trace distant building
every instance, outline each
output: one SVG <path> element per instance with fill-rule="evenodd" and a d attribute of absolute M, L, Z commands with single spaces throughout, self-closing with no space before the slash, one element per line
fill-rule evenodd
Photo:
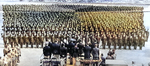
<path fill-rule="evenodd" d="M 0 2 L 66 2 L 79 3 L 79 2 L 82 3 L 130 3 L 143 4 L 150 4 L 150 0 L 0 0 Z"/>

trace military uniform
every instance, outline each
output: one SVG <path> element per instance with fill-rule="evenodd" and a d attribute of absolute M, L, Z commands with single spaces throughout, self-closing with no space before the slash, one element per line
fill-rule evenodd
<path fill-rule="evenodd" d="M 5 61 L 4 61 L 6 65 L 7 66 L 14 66 L 13 62 L 12 61 L 12 55 L 10 51 L 5 57 Z"/>
<path fill-rule="evenodd" d="M 31 43 L 30 41 L 31 45 L 31 47 L 32 49 L 35 42 L 33 34 L 31 36 L 31 41 L 30 39 Z"/>
<path fill-rule="evenodd" d="M 24 35 L 24 31 L 22 31 L 21 34 L 21 49 L 23 47 L 24 43 L 25 36 Z"/>
<path fill-rule="evenodd" d="M 129 48 L 130 50 L 133 42 L 133 38 L 132 35 L 129 34 L 128 40 L 129 44 L 129 46 L 128 44 Z"/>
<path fill-rule="evenodd" d="M 115 50 L 118 43 L 118 40 L 116 34 L 114 34 L 113 37 L 113 44 Z"/>
<path fill-rule="evenodd" d="M 2 57 L 0 60 L 0 66 L 4 66 L 4 61 Z"/>
<path fill-rule="evenodd" d="M 110 33 L 108 33 L 107 36 L 107 43 L 109 49 L 110 47 L 112 42 L 112 38 Z"/>
<path fill-rule="evenodd" d="M 104 33 L 102 36 L 102 44 L 104 50 L 105 48 L 105 47 L 107 39 Z"/>
<path fill-rule="evenodd" d="M 5 49 L 4 47 L 3 52 L 4 56 L 7 55 L 8 51 L 9 51 L 7 45 L 5 45 Z"/>
<path fill-rule="evenodd" d="M 136 34 L 134 32 L 133 34 L 133 43 L 134 49 L 137 49 L 138 43 L 138 38 Z"/>
<path fill-rule="evenodd" d="M 15 32 L 11 32 L 11 41 L 10 39 L 11 43 L 10 41 L 11 47 L 14 45 L 11 45 L 15 42 L 16 44 L 15 39 L 16 39 L 15 36 Z"/>
<path fill-rule="evenodd" d="M 16 52 L 17 56 L 18 54 L 17 58 L 17 62 L 20 62 L 20 59 L 19 59 L 21 55 L 21 51 L 19 46 L 18 45 L 18 44 L 15 46 L 17 51 Z"/>
<path fill-rule="evenodd" d="M 126 49 L 127 39 L 127 37 L 125 33 L 123 33 L 123 43 L 124 49 Z"/>
<path fill-rule="evenodd" d="M 43 47 L 44 37 L 40 32 L 39 37 L 39 39 L 41 47 L 42 49 Z"/>
<path fill-rule="evenodd" d="M 26 47 L 27 49 L 30 42 L 28 38 L 29 38 L 28 34 L 25 34 L 25 41 Z"/>
<path fill-rule="evenodd" d="M 12 66 L 16 66 L 16 58 L 15 53 L 16 49 L 14 47 L 11 53 L 12 62 Z"/>
<path fill-rule="evenodd" d="M 141 32 L 140 34 L 139 32 L 138 42 L 139 40 L 139 46 L 141 50 L 143 46 L 144 39 Z"/>
<path fill-rule="evenodd" d="M 123 46 L 122 41 L 122 36 L 120 32 L 118 35 L 118 39 L 119 49 L 121 49 L 122 44 Z"/>

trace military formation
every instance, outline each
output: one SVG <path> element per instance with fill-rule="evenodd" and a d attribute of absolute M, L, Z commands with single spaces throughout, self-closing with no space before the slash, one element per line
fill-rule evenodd
<path fill-rule="evenodd" d="M 56 8 L 58 7 L 52 5 L 50 6 L 44 5 L 46 6 L 39 5 L 42 7 L 40 7 L 37 5 L 34 7 L 30 5 L 15 5 L 14 7 L 9 5 L 3 7 L 4 13 L 4 20 L 3 31 L 4 31 L 3 35 L 3 39 L 5 44 L 7 43 L 12 44 L 14 42 L 16 44 L 20 44 L 22 48 L 25 44 L 27 48 L 30 44 L 33 49 L 33 45 L 36 45 L 37 49 L 38 48 L 40 44 L 42 48 L 43 46 L 43 42 L 48 39 L 52 39 L 53 37 L 57 38 L 62 36 L 65 35 L 67 30 L 70 31 L 67 28 L 74 26 L 77 21 L 75 21 L 73 15 L 74 17 L 74 12 L 73 12 L 68 9 L 70 12 L 65 11 L 65 9 L 62 10 L 66 12 L 56 12 L 60 10 L 60 8 Z M 20 9 L 21 11 L 14 10 L 13 9 L 17 8 L 18 6 L 18 10 Z M 34 8 L 39 8 L 39 10 L 35 10 L 34 12 Z M 49 9 L 52 8 L 52 7 L 58 9 Z M 40 8 L 44 8 L 42 9 L 40 11 Z M 9 10 L 9 8 L 12 9 L 12 10 Z M 21 10 L 23 9 L 27 9 L 25 10 Z M 55 10 L 53 11 L 49 11 L 51 10 Z M 46 10 L 47 9 L 48 9 L 50 10 Z M 55 40 L 50 40 L 53 41 Z M 8 7 L 8 11 L 7 9 Z M 21 8 L 22 6 L 22 9 Z M 27 8 L 24 8 L 25 7 Z"/>
<path fill-rule="evenodd" d="M 137 46 L 139 46 L 141 50 L 143 45 L 144 47 L 146 40 L 147 42 L 149 34 L 148 30 L 146 30 L 143 24 L 143 12 L 142 12 L 139 10 L 135 12 L 135 10 L 131 11 L 109 11 L 93 12 L 78 12 L 80 20 L 82 21 L 81 26 L 82 24 L 83 29 L 81 30 L 86 31 L 89 33 L 91 33 L 93 32 L 96 39 L 101 39 L 103 48 L 104 50 L 106 46 L 104 45 L 107 45 L 109 49 L 111 46 L 115 46 L 112 48 L 116 49 L 118 45 L 119 50 L 120 49 L 121 49 L 123 45 L 124 50 L 125 49 L 126 49 L 128 45 L 128 49 L 131 49 L 131 46 L 134 46 L 134 49 L 137 49 Z"/>
<path fill-rule="evenodd" d="M 115 6 L 103 6 L 83 5 L 72 5 L 56 4 L 54 5 L 3 5 L 4 16 L 3 27 L 2 25 L 4 33 L 2 35 L 5 46 L 7 43 L 12 46 L 13 43 L 18 44 L 20 44 L 21 48 L 22 48 L 24 44 L 28 48 L 30 44 L 32 48 L 33 48 L 35 44 L 37 48 L 41 46 L 42 48 L 43 46 L 43 42 L 44 42 L 49 39 L 50 39 L 51 43 L 57 40 L 60 44 L 61 41 L 65 39 L 69 39 L 71 37 L 75 38 L 76 40 L 80 40 L 84 41 L 84 44 L 87 44 L 88 42 L 92 44 L 96 43 L 100 45 L 99 48 L 103 47 L 101 48 L 105 49 L 108 45 L 108 48 L 112 48 L 112 45 L 115 50 L 117 48 L 122 49 L 120 48 L 127 49 L 131 49 L 132 45 L 136 50 L 138 46 L 139 46 L 141 50 L 147 40 L 149 35 L 148 30 L 146 30 L 143 24 L 143 7 L 139 7 Z"/>
<path fill-rule="evenodd" d="M 6 44 L 3 50 L 4 58 L 3 56 L 0 60 L 0 66 L 16 66 L 18 62 L 19 63 L 20 62 L 19 59 L 20 55 L 21 57 L 21 52 L 20 48 L 18 44 L 14 44 L 14 42 L 12 48 L 10 44 Z"/>

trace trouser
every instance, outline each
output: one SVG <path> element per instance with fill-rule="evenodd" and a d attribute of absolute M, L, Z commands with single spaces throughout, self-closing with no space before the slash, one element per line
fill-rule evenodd
<path fill-rule="evenodd" d="M 12 59 L 12 66 L 16 66 L 16 58 L 14 56 Z"/>
<path fill-rule="evenodd" d="M 133 44 L 134 42 L 133 46 L 134 44 L 134 49 L 137 49 L 137 41 L 134 40 Z"/>
<path fill-rule="evenodd" d="M 139 41 L 139 46 L 141 50 L 143 46 L 143 41 Z"/>
<path fill-rule="evenodd" d="M 36 47 L 38 48 L 39 47 L 39 43 L 36 43 Z"/>
<path fill-rule="evenodd" d="M 93 57 L 93 60 L 99 60 L 99 57 Z M 93 63 L 93 66 L 98 66 L 98 62 L 94 62 L 96 63 Z"/>
<path fill-rule="evenodd" d="M 30 43 L 26 43 L 26 48 L 28 48 L 28 44 Z"/>
<path fill-rule="evenodd" d="M 102 42 L 103 49 L 105 49 L 106 41 L 104 39 Z"/>
<path fill-rule="evenodd" d="M 33 48 L 33 44 L 35 43 L 31 43 L 31 48 Z"/>
<path fill-rule="evenodd" d="M 94 66 L 98 66 L 98 62 L 96 62 L 92 65 Z"/>
<path fill-rule="evenodd" d="M 111 41 L 109 39 L 107 43 L 108 47 L 109 49 L 111 45 Z"/>
<path fill-rule="evenodd" d="M 119 44 L 119 48 L 120 50 L 123 44 L 123 42 L 121 40 Z"/>
<path fill-rule="evenodd" d="M 23 47 L 23 43 L 20 43 L 21 49 Z"/>
<path fill-rule="evenodd" d="M 41 48 L 43 48 L 43 42 L 39 43 L 41 44 Z"/>
<path fill-rule="evenodd" d="M 127 44 L 127 40 L 125 40 L 124 43 L 124 49 L 126 49 Z"/>
<path fill-rule="evenodd" d="M 116 40 L 114 43 L 114 49 L 116 49 L 116 47 L 118 44 L 118 42 Z"/>

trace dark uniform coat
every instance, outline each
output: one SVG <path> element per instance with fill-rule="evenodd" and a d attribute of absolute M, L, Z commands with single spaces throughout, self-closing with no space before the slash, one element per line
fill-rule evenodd
<path fill-rule="evenodd" d="M 91 50 L 91 47 L 89 46 L 85 46 L 84 49 L 84 59 L 90 59 L 91 55 L 90 57 Z"/>
<path fill-rule="evenodd" d="M 93 58 L 94 60 L 98 60 L 99 58 L 99 49 L 97 48 L 93 48 L 92 52 Z"/>
<path fill-rule="evenodd" d="M 51 55 L 50 48 L 49 46 L 45 46 L 43 49 L 43 52 L 44 56 L 50 56 Z"/>

